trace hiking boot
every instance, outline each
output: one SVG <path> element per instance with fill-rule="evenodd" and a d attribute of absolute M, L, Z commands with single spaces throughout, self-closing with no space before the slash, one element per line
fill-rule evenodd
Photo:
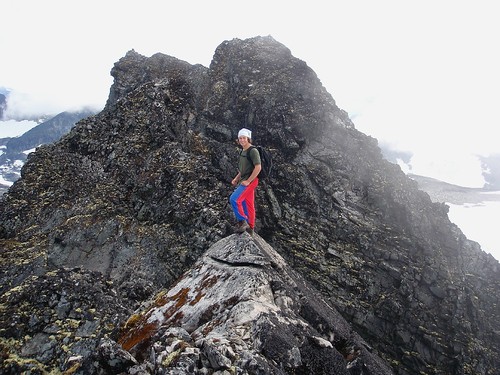
<path fill-rule="evenodd" d="M 244 233 L 246 230 L 250 228 L 248 224 L 245 220 L 238 222 L 235 229 L 235 233 Z"/>

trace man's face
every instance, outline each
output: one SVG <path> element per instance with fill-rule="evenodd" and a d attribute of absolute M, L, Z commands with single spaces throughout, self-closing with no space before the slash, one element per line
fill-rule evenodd
<path fill-rule="evenodd" d="M 249 140 L 248 142 L 248 137 L 244 136 L 240 136 L 239 138 L 238 136 L 238 140 L 239 144 L 244 148 L 247 144 L 248 146 Z"/>

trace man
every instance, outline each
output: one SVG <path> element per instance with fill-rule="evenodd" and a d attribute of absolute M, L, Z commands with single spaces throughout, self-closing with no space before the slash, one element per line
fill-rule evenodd
<path fill-rule="evenodd" d="M 260 155 L 257 149 L 253 147 L 251 138 L 252 134 L 249 129 L 243 128 L 238 132 L 238 142 L 242 149 L 240 153 L 238 165 L 238 173 L 232 181 L 232 185 L 237 187 L 231 195 L 230 200 L 234 213 L 238 222 L 235 229 L 235 233 L 242 233 L 246 231 L 253 235 L 255 224 L 255 190 L 258 185 L 258 175 L 261 170 L 261 162 Z"/>

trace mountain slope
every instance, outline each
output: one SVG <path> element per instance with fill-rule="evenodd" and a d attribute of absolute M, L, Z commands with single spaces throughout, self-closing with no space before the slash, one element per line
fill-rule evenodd
<path fill-rule="evenodd" d="M 499 263 L 468 239 L 448 219 L 446 205 L 434 203 L 398 167 L 384 160 L 376 140 L 358 131 L 305 62 L 293 57 L 287 48 L 270 37 L 225 41 L 217 48 L 209 69 L 160 54 L 147 58 L 131 51 L 112 68 L 114 81 L 105 110 L 93 117 L 83 119 L 59 142 L 39 148 L 24 166 L 23 175 L 0 201 L 0 233 L 2 248 L 2 304 L 11 307 L 10 296 L 21 284 L 24 289 L 39 278 L 69 267 L 75 275 L 97 271 L 115 287 L 108 294 L 119 301 L 133 301 L 116 312 L 121 317 L 151 296 L 154 290 L 170 287 L 213 244 L 229 235 L 233 218 L 228 202 L 238 151 L 234 141 L 240 127 L 252 128 L 255 142 L 271 149 L 276 167 L 271 181 L 260 184 L 257 194 L 258 232 L 297 273 L 301 274 L 352 326 L 396 374 L 493 374 L 500 365 L 500 323 L 497 303 L 500 292 L 500 270 Z M 0 324 L 3 336 L 10 340 L 7 352 L 23 357 L 25 331 L 16 336 L 3 318 Z M 42 362 L 49 368 L 70 366 L 66 359 L 51 357 Z M 80 346 L 66 352 L 84 356 Z M 62 345 L 63 337 L 55 336 L 54 347 Z M 118 333 L 109 327 L 109 335 L 118 340 Z M 104 337 L 106 331 L 99 328 L 96 338 Z M 27 311 L 24 329 L 30 329 Z M 45 295 L 53 293 L 49 283 Z"/>

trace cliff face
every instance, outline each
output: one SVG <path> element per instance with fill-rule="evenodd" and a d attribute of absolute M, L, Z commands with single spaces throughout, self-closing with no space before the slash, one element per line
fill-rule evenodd
<path fill-rule="evenodd" d="M 35 358 L 45 368 L 81 366 L 83 360 L 68 361 L 71 355 L 89 358 L 103 336 L 117 341 L 124 318 L 161 288 L 167 289 L 213 245 L 229 235 L 233 218 L 228 202 L 237 157 L 236 134 L 243 125 L 253 130 L 254 142 L 272 150 L 275 166 L 272 179 L 259 185 L 256 201 L 258 213 L 257 233 L 281 255 L 286 263 L 319 293 L 327 304 L 341 314 L 356 331 L 396 374 L 493 374 L 500 365 L 500 327 L 499 318 L 500 270 L 498 262 L 468 239 L 448 219 L 446 206 L 434 203 L 398 167 L 384 160 L 375 140 L 357 131 L 306 63 L 293 57 L 288 49 L 270 37 L 225 41 L 217 49 L 209 69 L 160 54 L 147 58 L 131 51 L 111 69 L 114 81 L 105 110 L 79 122 L 71 132 L 54 145 L 39 147 L 24 166 L 21 179 L 4 195 L 0 205 L 2 319 L 3 368 L 22 366 L 13 358 Z M 70 280 L 87 279 L 96 272 L 99 297 L 91 308 L 78 289 L 63 288 L 51 278 L 71 284 Z M 96 321 L 84 352 L 74 330 L 55 329 L 69 318 L 73 313 L 77 329 Z M 49 331 L 54 330 L 44 355 L 29 349 L 36 335 Z M 31 309 L 29 294 L 18 292 L 34 288 L 42 298 L 39 309 Z M 41 308 L 51 300 L 54 306 L 68 302 L 64 313 Z M 125 369 L 136 365 L 125 351 Z M 318 330 L 320 337 L 335 346 L 335 340 Z M 11 328 L 11 314 L 16 314 L 16 331 Z"/>

